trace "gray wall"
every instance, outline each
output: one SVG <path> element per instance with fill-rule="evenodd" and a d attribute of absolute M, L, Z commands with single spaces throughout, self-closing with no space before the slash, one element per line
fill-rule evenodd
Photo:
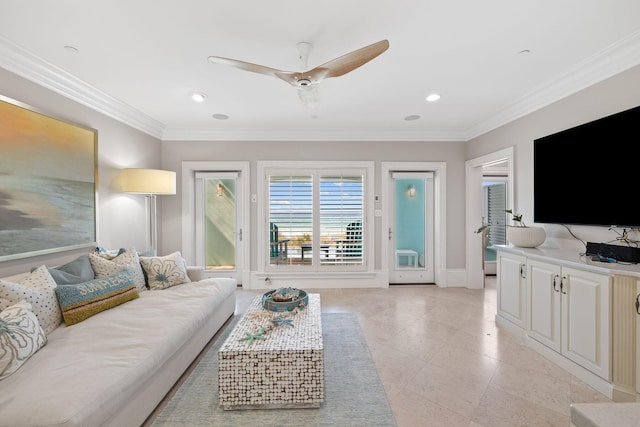
<path fill-rule="evenodd" d="M 446 195 L 447 213 L 447 268 L 464 268 L 465 263 L 464 252 L 465 243 L 463 229 L 460 225 L 464 223 L 464 143 L 460 142 L 273 142 L 212 142 L 172 142 L 164 141 L 162 145 L 163 168 L 178 171 L 178 192 L 182 191 L 180 175 L 182 161 L 251 161 L 251 192 L 256 194 L 256 161 L 261 160 L 295 160 L 306 161 L 349 160 L 374 161 L 376 165 L 375 194 L 381 194 L 380 163 L 384 161 L 402 162 L 447 162 L 447 191 Z M 162 200 L 164 222 L 163 227 L 163 248 L 167 251 L 179 250 L 182 242 L 181 197 L 167 197 Z M 256 269 L 256 232 L 252 236 L 251 249 L 252 269 Z M 255 230 L 256 219 L 255 204 L 251 204 L 251 228 Z M 376 268 L 380 267 L 380 246 L 376 244 Z M 380 241 L 380 220 L 376 224 L 376 242 Z"/>
<path fill-rule="evenodd" d="M 160 167 L 160 146 L 158 140 L 80 104 L 0 68 L 0 94 L 11 99 L 27 104 L 45 114 L 98 130 L 98 244 L 107 248 L 134 247 L 143 249 L 146 241 L 144 196 L 123 194 L 119 187 L 120 170 L 125 167 Z M 28 271 L 32 267 L 44 264 L 51 266 L 65 262 L 76 257 L 78 253 L 87 253 L 88 248 L 64 253 L 0 262 L 0 277 Z"/>

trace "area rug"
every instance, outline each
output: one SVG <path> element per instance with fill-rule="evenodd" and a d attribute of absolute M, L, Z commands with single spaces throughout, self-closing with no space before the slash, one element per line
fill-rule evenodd
<path fill-rule="evenodd" d="M 154 420 L 152 427 L 185 426 L 263 427 L 278 426 L 342 426 L 359 427 L 370 426 L 391 427 L 397 425 L 367 345 L 357 317 L 354 313 L 322 313 L 325 373 L 325 396 L 320 408 L 298 409 L 250 409 L 226 411 L 219 405 L 217 387 L 217 352 L 236 322 L 229 324 L 197 366 Z"/>

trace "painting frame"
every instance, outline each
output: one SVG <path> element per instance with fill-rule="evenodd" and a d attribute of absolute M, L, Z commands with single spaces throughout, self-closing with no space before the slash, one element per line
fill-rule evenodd
<path fill-rule="evenodd" d="M 98 130 L 47 113 L 22 102 L 0 95 L 0 262 L 96 246 L 97 239 L 98 197 Z"/>

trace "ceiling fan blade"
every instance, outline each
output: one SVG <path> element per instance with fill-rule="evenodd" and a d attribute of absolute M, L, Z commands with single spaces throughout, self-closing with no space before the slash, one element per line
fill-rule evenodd
<path fill-rule="evenodd" d="M 287 72 L 256 64 L 233 59 L 226 58 L 213 56 L 208 56 L 208 61 L 212 63 L 230 66 L 255 73 L 274 76 L 278 76 L 279 73 L 287 73 Z"/>
<path fill-rule="evenodd" d="M 378 56 L 384 52 L 389 48 L 389 44 L 388 40 L 383 40 L 349 53 L 330 61 L 302 74 L 306 75 L 309 80 L 316 82 L 325 78 L 341 76 L 365 64 Z"/>
<path fill-rule="evenodd" d="M 284 71 L 252 63 L 233 59 L 214 56 L 209 56 L 208 61 L 212 63 L 225 65 L 260 74 L 274 76 L 286 82 L 295 87 L 304 88 L 317 84 L 325 78 L 341 76 L 365 64 L 381 54 L 389 48 L 389 44 L 388 40 L 383 40 L 349 53 L 330 61 L 311 70 L 302 72 Z"/>

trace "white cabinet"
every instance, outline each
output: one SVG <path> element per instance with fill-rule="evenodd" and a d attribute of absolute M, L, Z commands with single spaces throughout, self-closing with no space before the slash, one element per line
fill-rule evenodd
<path fill-rule="evenodd" d="M 590 272 L 533 259 L 528 259 L 527 264 L 527 295 L 528 305 L 527 334 L 531 337 L 606 380 L 611 380 L 610 348 L 611 344 L 611 276 Z"/>
<path fill-rule="evenodd" d="M 526 287 L 525 276 L 526 258 L 523 256 L 498 251 L 497 258 L 497 315 L 507 320 L 521 328 L 526 330 Z"/>
<path fill-rule="evenodd" d="M 635 369 L 636 377 L 636 392 L 640 394 L 640 279 L 636 283 L 635 309 L 636 331 L 636 371 Z"/>

